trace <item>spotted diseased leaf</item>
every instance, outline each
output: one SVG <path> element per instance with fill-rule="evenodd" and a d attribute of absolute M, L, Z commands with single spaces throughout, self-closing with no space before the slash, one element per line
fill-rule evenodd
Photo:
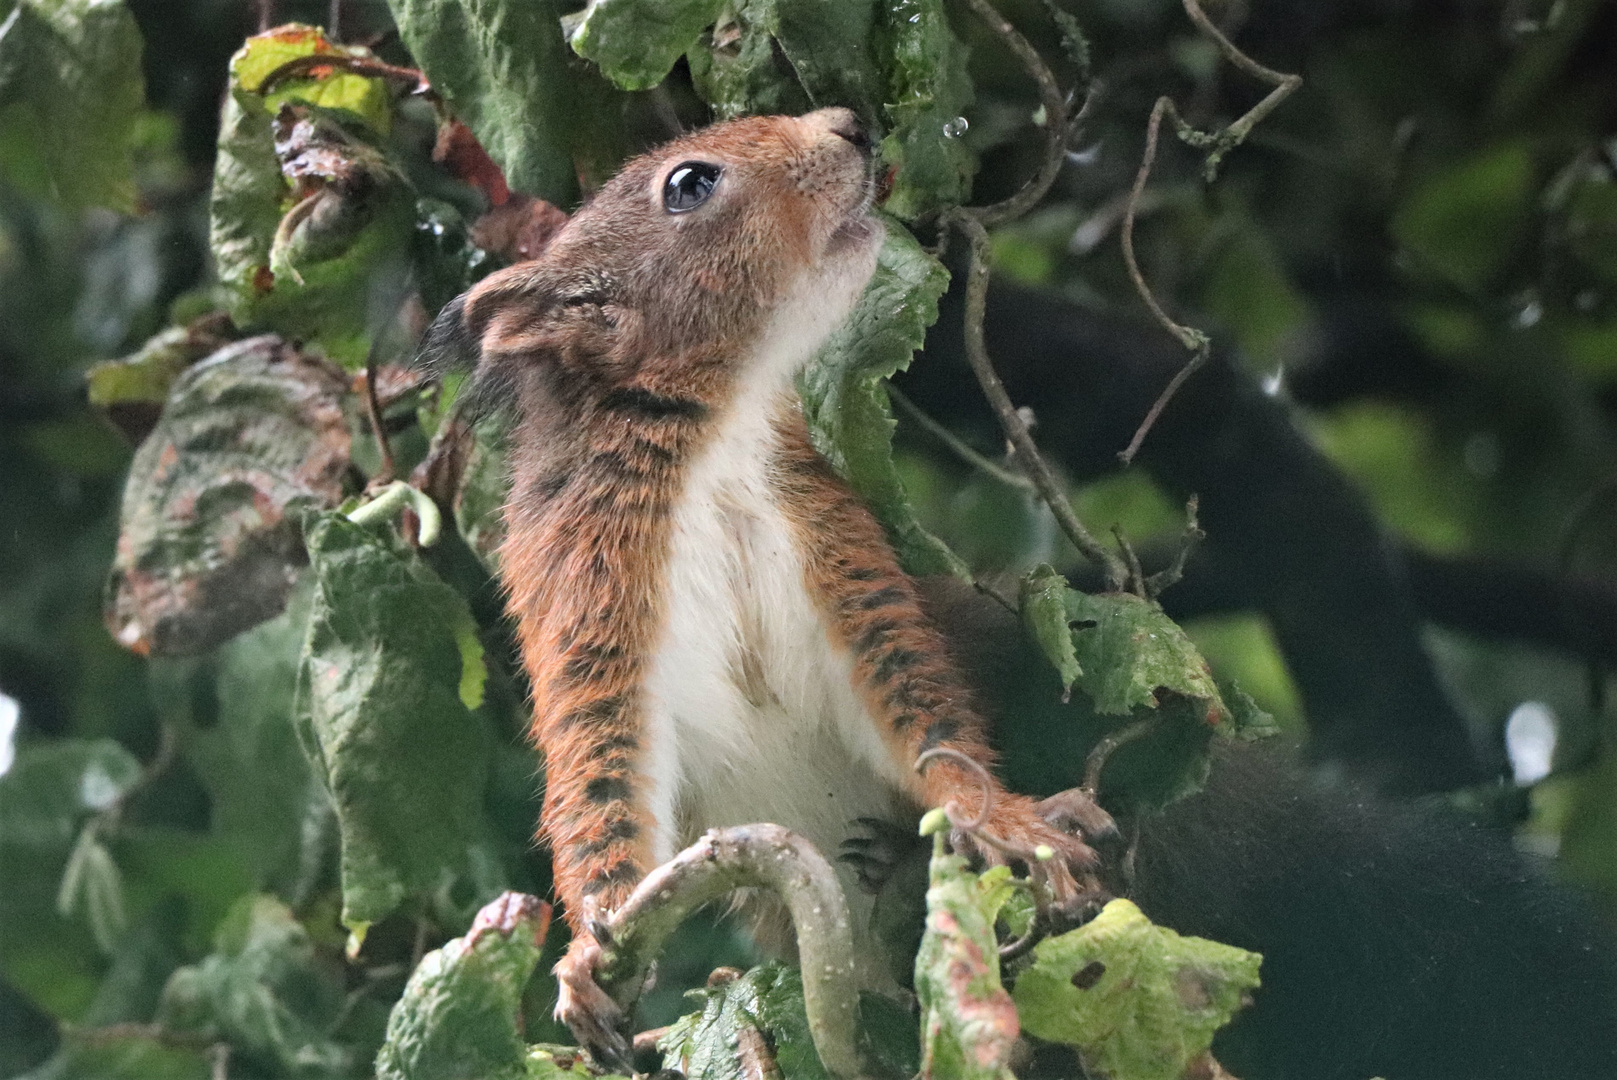
<path fill-rule="evenodd" d="M 203 652 L 282 611 L 303 559 L 297 521 L 301 510 L 335 505 L 342 497 L 351 444 L 340 401 L 347 388 L 341 372 L 269 335 L 232 344 L 185 371 L 174 383 L 160 422 L 135 455 L 122 500 L 119 541 L 108 590 L 107 625 L 119 643 L 140 654 L 173 655 Z"/>
<path fill-rule="evenodd" d="M 889 131 L 882 144 L 883 161 L 898 170 L 885 209 L 906 221 L 946 206 L 966 202 L 977 161 L 961 137 L 964 127 L 959 121 L 975 97 L 966 64 L 967 51 L 951 30 L 942 0 L 899 0 L 881 7 L 887 54 L 882 63 L 888 82 L 884 99 Z"/>
<path fill-rule="evenodd" d="M 798 380 L 804 411 L 814 443 L 883 522 L 905 568 L 914 574 L 948 573 L 967 578 L 967 568 L 942 541 L 922 528 L 909 504 L 892 460 L 892 420 L 884 379 L 906 368 L 937 315 L 937 300 L 948 286 L 949 274 L 902 226 L 890 220 L 874 276 L 847 321 L 833 335 Z"/>
<path fill-rule="evenodd" d="M 229 342 L 218 333 L 217 319 L 205 318 L 189 326 L 168 328 L 154 336 L 132 355 L 95 364 L 86 372 L 86 385 L 89 403 L 112 423 L 133 445 L 142 442 L 157 424 L 173 382 L 185 369 Z"/>
<path fill-rule="evenodd" d="M 391 319 L 407 290 L 416 199 L 412 187 L 380 147 L 379 139 L 392 126 L 391 99 L 384 81 L 318 66 L 306 78 L 276 84 L 268 94 L 261 92 L 266 76 L 290 59 L 339 53 L 369 59 L 367 50 L 332 45 L 314 28 L 293 25 L 250 38 L 232 60 L 230 89 L 222 120 L 211 202 L 211 244 L 218 273 L 229 294 L 231 316 L 239 326 L 268 329 L 316 342 L 333 358 L 353 366 L 363 361 L 376 328 Z"/>
<path fill-rule="evenodd" d="M 1068 692 L 1084 671 L 1078 661 L 1068 617 L 1066 593 L 1070 590 L 1066 578 L 1047 565 L 1040 565 L 1022 579 L 1020 594 L 1020 611 L 1024 626 L 1059 674 L 1064 692 Z"/>
<path fill-rule="evenodd" d="M 1230 1021 L 1259 983 L 1260 955 L 1152 925 L 1130 900 L 1112 900 L 1098 917 L 1084 926 L 1038 944 L 1032 965 L 1018 976 L 1013 997 L 1023 1025 L 1035 1037 L 1077 1047 L 1087 1071 L 1114 1080 L 1182 1080 L 1189 1065 L 1206 1053 L 1217 1029 Z"/>
<path fill-rule="evenodd" d="M 131 135 L 144 104 L 140 30 L 122 0 L 17 0 L 0 20 L 0 155 L 0 177 L 24 191 L 76 208 L 98 205 L 129 212 L 136 207 Z"/>
<path fill-rule="evenodd" d="M 481 683 L 477 672 L 468 678 L 467 667 L 482 658 L 460 644 L 472 623 L 465 601 L 413 555 L 337 513 L 322 514 L 309 529 L 307 542 L 315 590 L 300 664 L 294 713 L 306 754 L 333 795 L 341 843 L 343 920 L 358 936 L 410 896 L 425 896 L 451 921 L 469 917 L 450 901 L 451 887 L 462 881 L 479 901 L 505 887 L 482 808 L 494 738 L 485 717 L 466 708 Z"/>
<path fill-rule="evenodd" d="M 551 906 L 533 896 L 508 891 L 481 909 L 467 934 L 424 956 L 389 1016 L 386 1038 L 375 1063 L 378 1080 L 510 1080 L 530 1074 L 526 1048 L 518 1022 L 523 990 L 538 963 L 550 921 Z"/>
<path fill-rule="evenodd" d="M 345 986 L 341 967 L 334 958 L 319 953 L 307 930 L 281 901 L 268 895 L 248 895 L 237 902 L 215 931 L 214 951 L 197 964 L 176 970 L 165 987 L 156 1023 L 167 1032 L 207 1042 L 229 1042 L 236 1056 L 259 1063 L 278 1076 L 335 1076 L 349 1074 L 359 1058 L 359 1047 L 337 1035 L 344 1017 Z"/>
<path fill-rule="evenodd" d="M 963 857 L 943 853 L 942 843 L 937 844 L 931 863 L 925 934 L 916 960 L 914 986 L 921 1008 L 922 1061 L 920 1075 L 925 1080 L 1010 1080 L 1009 1057 L 1021 1031 L 1015 1006 L 1000 982 L 998 947 L 993 924 L 1009 893 L 1009 870 L 1001 866 L 980 876 L 969 871 Z"/>

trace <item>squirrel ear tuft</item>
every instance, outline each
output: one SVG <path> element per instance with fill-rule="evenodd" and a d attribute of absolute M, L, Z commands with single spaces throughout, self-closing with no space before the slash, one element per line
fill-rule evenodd
<path fill-rule="evenodd" d="M 480 343 L 466 319 L 466 306 L 469 293 L 464 293 L 445 305 L 425 334 L 415 357 L 414 366 L 424 369 L 436 380 L 453 371 L 469 369 L 477 364 L 480 351 Z"/>

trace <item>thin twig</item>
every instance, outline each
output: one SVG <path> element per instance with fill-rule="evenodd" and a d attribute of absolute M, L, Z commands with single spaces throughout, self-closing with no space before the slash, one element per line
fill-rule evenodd
<path fill-rule="evenodd" d="M 1030 493 L 1037 493 L 1037 488 L 1027 476 L 1012 471 L 992 461 L 968 445 L 946 427 L 926 413 L 896 387 L 888 384 L 888 392 L 892 401 L 924 430 L 935 438 L 965 462 L 1003 484 Z"/>
<path fill-rule="evenodd" d="M 343 6 L 343 0 L 330 0 L 328 7 L 327 37 L 334 42 L 341 42 L 342 38 Z"/>
<path fill-rule="evenodd" d="M 1130 279 L 1155 318 L 1192 356 L 1157 398 L 1126 447 L 1118 456 L 1123 465 L 1131 464 L 1146 436 L 1178 389 L 1209 357 L 1211 341 L 1203 331 L 1175 322 L 1161 306 L 1139 270 L 1133 239 L 1134 224 L 1139 202 L 1156 159 L 1161 124 L 1165 117 L 1173 123 L 1178 138 L 1190 146 L 1209 151 L 1204 161 L 1204 178 L 1211 183 L 1224 156 L 1246 139 L 1252 129 L 1303 83 L 1300 75 L 1282 73 L 1261 65 L 1234 46 L 1202 10 L 1198 0 L 1183 0 L 1184 9 L 1192 22 L 1215 42 L 1222 56 L 1241 71 L 1273 86 L 1271 92 L 1236 120 L 1217 132 L 1201 132 L 1181 117 L 1172 99 L 1165 96 L 1156 100 L 1148 121 L 1144 152 L 1128 200 L 1122 223 L 1121 244 Z"/>
<path fill-rule="evenodd" d="M 1124 746 L 1152 732 L 1160 722 L 1160 715 L 1154 714 L 1110 732 L 1092 748 L 1086 759 L 1083 790 L 1093 797 L 1098 793 L 1100 777 L 1108 761 L 1115 752 Z"/>
<path fill-rule="evenodd" d="M 1186 525 L 1181 537 L 1181 541 L 1172 563 L 1165 569 L 1147 578 L 1145 582 L 1146 595 L 1154 600 L 1166 589 L 1182 580 L 1188 559 L 1206 535 L 1199 525 L 1198 515 L 1199 497 L 1192 493 L 1186 504 Z"/>
<path fill-rule="evenodd" d="M 317 53 L 294 58 L 273 69 L 261 79 L 255 92 L 266 95 L 285 82 L 314 77 L 313 72 L 322 69 L 336 69 L 346 73 L 413 84 L 416 92 L 431 97 L 435 97 L 420 70 L 386 63 L 375 59 L 338 53 Z"/>
<path fill-rule="evenodd" d="M 389 483 L 395 478 L 396 464 L 385 429 L 377 390 L 378 366 L 376 358 L 377 351 L 374 342 L 366 357 L 365 390 L 365 404 L 367 416 L 382 459 L 382 464 L 376 475 L 371 478 L 368 486 L 375 488 Z"/>
<path fill-rule="evenodd" d="M 1080 552 L 1104 571 L 1110 589 L 1120 588 L 1127 578 L 1127 568 L 1120 559 L 1097 541 L 1075 514 L 1066 495 L 1034 443 L 1025 420 L 1014 407 L 988 356 L 984 339 L 983 326 L 988 279 L 989 238 L 983 223 L 973 214 L 958 213 L 951 218 L 966 234 L 972 247 L 965 302 L 965 349 L 967 358 L 1008 439 L 1014 447 L 1021 466 L 1055 516 L 1063 532 Z"/>
<path fill-rule="evenodd" d="M 276 0 L 255 0 L 255 5 L 258 15 L 258 33 L 264 33 L 276 24 Z"/>
<path fill-rule="evenodd" d="M 970 210 L 971 215 L 988 227 L 1018 218 L 1040 201 L 1050 188 L 1064 163 L 1068 131 L 1066 99 L 1053 73 L 1038 52 L 988 0 L 967 0 L 968 5 L 988 27 L 1017 57 L 1038 85 L 1046 134 L 1046 151 L 1038 173 L 1016 194 L 996 204 Z"/>
<path fill-rule="evenodd" d="M 923 773 L 927 765 L 937 759 L 947 759 L 964 768 L 978 780 L 982 791 L 983 801 L 975 819 L 965 822 L 957 821 L 953 808 L 956 804 L 952 801 L 943 808 L 954 828 L 976 835 L 986 824 L 991 816 L 993 798 L 996 786 L 993 777 L 982 763 L 959 750 L 951 747 L 936 747 L 919 755 L 913 766 L 917 773 Z"/>
<path fill-rule="evenodd" d="M 1119 524 L 1113 524 L 1112 531 L 1116 542 L 1123 556 L 1128 569 L 1129 578 L 1125 585 L 1128 590 L 1143 598 L 1145 597 L 1145 576 L 1137 553 Z"/>

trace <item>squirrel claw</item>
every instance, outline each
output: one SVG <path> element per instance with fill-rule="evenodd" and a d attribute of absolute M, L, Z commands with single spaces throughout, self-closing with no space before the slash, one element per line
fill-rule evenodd
<path fill-rule="evenodd" d="M 626 1075 L 632 1070 L 632 1046 L 622 1030 L 626 1019 L 621 1008 L 596 982 L 594 972 L 601 959 L 602 949 L 592 937 L 576 937 L 566 954 L 553 969 L 558 983 L 558 997 L 553 1016 L 567 1026 L 579 1044 L 587 1050 L 599 1065 Z"/>

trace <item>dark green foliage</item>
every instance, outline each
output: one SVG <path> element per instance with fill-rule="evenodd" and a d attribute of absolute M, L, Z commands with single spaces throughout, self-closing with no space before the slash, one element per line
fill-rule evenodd
<path fill-rule="evenodd" d="M 0 690 L 23 702 L 16 760 L 0 779 L 0 1019 L 27 1035 L 0 1053 L 0 1074 L 44 1078 L 363 1077 L 395 1077 L 588 1077 L 588 1064 L 550 1039 L 551 965 L 566 936 L 464 929 L 477 906 L 508 885 L 546 892 L 545 858 L 530 847 L 540 775 L 492 581 L 505 479 L 500 417 L 481 421 L 438 547 L 414 551 L 391 519 L 359 527 L 333 508 L 379 475 L 380 457 L 353 374 L 375 359 L 399 477 L 410 473 L 449 411 L 400 372 L 421 321 L 501 261 L 476 243 L 478 217 L 512 189 L 571 209 L 635 148 L 708 119 L 845 104 L 870 124 L 894 178 L 878 275 L 851 321 L 802 377 L 815 442 L 877 511 L 908 569 L 999 582 L 1032 572 L 1014 606 L 1032 638 L 996 726 L 1006 776 L 1041 795 L 1077 783 L 1098 740 L 1137 730 L 1100 773 L 1102 801 L 1125 813 L 1170 802 L 1198 788 L 1215 732 L 1253 733 L 1272 710 L 1297 731 L 1310 654 L 1335 650 L 1330 620 L 1282 658 L 1262 618 L 1237 616 L 1176 626 L 1153 600 L 1073 591 L 1059 572 L 1075 560 L 1036 501 L 962 465 L 920 428 L 892 421 L 886 391 L 925 340 L 951 276 L 931 251 L 938 210 L 1009 195 L 1034 172 L 1041 139 L 1026 78 L 964 5 L 931 0 L 596 0 L 580 11 L 544 0 L 407 0 L 345 5 L 346 46 L 298 25 L 257 39 L 198 83 L 174 18 L 225 25 L 242 9 L 208 2 L 141 4 L 155 108 L 203 117 L 225 102 L 216 158 L 193 177 L 172 148 L 214 141 L 144 109 L 135 19 L 116 0 L 0 0 Z M 1430 553 L 1567 561 L 1584 576 L 1610 574 L 1611 388 L 1617 384 L 1617 164 L 1609 137 L 1611 18 L 1592 0 L 1512 7 L 1521 26 L 1408 13 L 1404 4 L 1255 6 L 1238 39 L 1266 63 L 1307 71 L 1305 89 L 1257 130 L 1210 191 L 1166 148 L 1135 223 L 1144 270 L 1171 310 L 1236 345 L 1341 468 L 1366 489 L 1390 532 Z M 933 865 L 930 926 L 915 976 L 922 1017 L 885 998 L 861 1003 L 866 1054 L 892 1075 L 1004 1077 L 1016 1032 L 1068 1045 L 1113 1080 L 1179 1077 L 1255 982 L 1256 955 L 1175 935 L 1118 906 L 1001 973 L 994 938 L 1027 930 L 1028 892 L 944 858 Z M 1111 87 L 1042 208 L 994 234 L 997 272 L 1061 290 L 1093 310 L 1139 311 L 1113 242 L 1151 99 L 1168 91 L 1203 124 L 1236 115 L 1250 89 L 1168 5 L 1000 5 L 1075 91 L 1092 66 Z M 1489 790 L 1489 805 L 1532 806 L 1532 833 L 1578 878 L 1615 897 L 1617 807 L 1601 676 L 1562 643 L 1555 655 L 1449 633 L 1426 640 L 1489 744 L 1522 700 L 1547 701 L 1562 722 L 1556 774 L 1530 794 Z M 712 987 L 665 1040 L 694 1078 L 740 1076 L 754 1035 L 784 1080 L 821 1080 L 795 970 L 768 964 Z M 1136 471 L 1073 489 L 1091 527 L 1116 524 L 1161 560 L 1184 492 Z M 1016 401 L 1053 416 L 1053 375 L 1017 368 L 1041 327 L 989 334 Z M 1035 437 L 1085 482 L 1110 466 L 1111 436 L 1047 421 Z M 410 77 L 320 68 L 264 88 L 284 61 L 314 54 L 419 66 L 441 102 L 414 95 Z M 733 932 L 688 931 L 676 965 L 699 982 Z M 504 175 L 432 149 L 463 120 Z M 949 426 L 998 465 L 1003 439 L 968 405 Z M 1273 557 L 1283 615 L 1307 608 L 1282 549 Z M 149 658 L 121 654 L 100 622 L 107 563 L 112 629 Z M 1558 606 L 1518 601 L 1512 629 Z M 1217 576 L 1216 560 L 1192 567 L 1187 593 Z M 881 898 L 882 937 L 908 933 Z"/>

